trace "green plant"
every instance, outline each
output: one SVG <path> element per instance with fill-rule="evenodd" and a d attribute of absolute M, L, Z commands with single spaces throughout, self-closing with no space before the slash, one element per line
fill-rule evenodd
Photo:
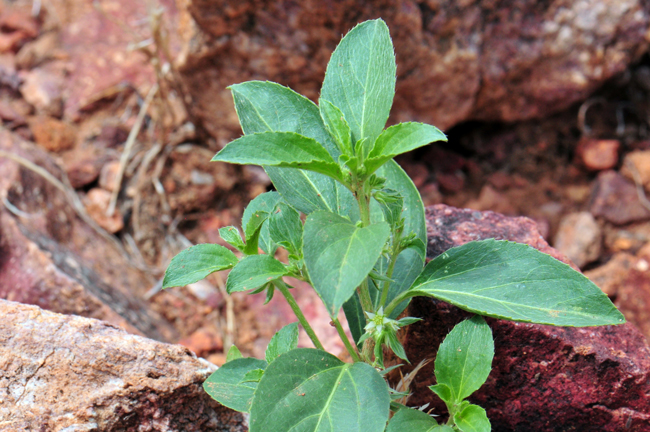
<path fill-rule="evenodd" d="M 418 123 L 401 123 L 384 130 L 394 94 L 396 67 L 389 31 L 382 19 L 360 23 L 344 37 L 329 61 L 318 106 L 292 90 L 271 82 L 248 82 L 230 86 L 244 135 L 223 148 L 212 160 L 264 166 L 277 191 L 261 194 L 248 205 L 242 219 L 243 238 L 236 227 L 221 228 L 220 236 L 244 256 L 240 259 L 226 247 L 201 243 L 182 252 L 171 261 L 163 283 L 164 288 L 192 283 L 213 272 L 230 269 L 226 285 L 228 292 L 265 293 L 270 300 L 277 289 L 287 300 L 316 349 L 297 348 L 298 328 L 297 322 L 280 330 L 271 340 L 264 360 L 243 357 L 235 347 L 228 353 L 227 362 L 205 382 L 205 390 L 220 403 L 238 411 L 250 412 L 250 431 L 463 431 L 490 431 L 490 424 L 483 409 L 465 400 L 483 384 L 490 372 L 494 349 L 491 331 L 480 315 L 525 322 L 569 326 L 588 326 L 624 323 L 622 315 L 593 283 L 570 267 L 526 245 L 494 240 L 472 242 L 448 251 L 424 266 L 426 237 L 423 203 L 413 183 L 392 159 L 397 155 L 447 137 L 434 126 Z M 437 384 L 430 389 L 446 403 L 450 414 L 448 423 L 440 426 L 430 415 L 394 402 L 405 395 L 389 388 L 385 376 L 383 358 L 384 348 L 408 362 L 397 335 L 399 329 L 419 320 L 411 317 L 397 319 L 413 296 L 432 296 L 478 315 L 455 326 L 441 345 L 434 365 Z M 326 352 L 295 301 L 284 276 L 308 282 L 320 296 L 353 361 L 348 364 Z M 355 343 L 349 341 L 337 316 L 343 308 Z M 279 246 L 288 250 L 288 263 L 274 259 Z"/>

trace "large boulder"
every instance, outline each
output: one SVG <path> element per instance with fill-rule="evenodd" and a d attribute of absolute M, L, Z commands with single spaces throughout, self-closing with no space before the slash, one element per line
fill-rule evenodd
<path fill-rule="evenodd" d="M 227 85 L 253 79 L 276 81 L 317 100 L 329 56 L 342 36 L 356 24 L 367 19 L 382 17 L 389 25 L 397 53 L 398 81 L 392 121 L 417 120 L 432 123 L 444 129 L 466 120 L 512 121 L 538 117 L 563 109 L 584 98 L 612 76 L 624 70 L 647 49 L 650 12 L 647 0 L 555 0 L 543 2 L 532 0 L 463 1 L 443 0 L 350 0 L 339 2 L 268 0 L 186 0 L 178 2 L 184 25 L 185 51 L 179 63 L 184 83 L 194 100 L 194 112 L 211 134 L 224 142 L 240 132 Z"/>
<path fill-rule="evenodd" d="M 491 319 L 487 319 L 495 338 L 495 355 L 488 381 L 469 399 L 485 408 L 495 431 L 648 431 L 650 423 L 650 347 L 640 332 L 629 323 L 623 325 L 585 328 L 564 328 Z M 525 243 L 566 262 L 566 258 L 550 247 L 539 234 L 533 221 L 525 218 L 510 218 L 490 212 L 478 212 L 438 205 L 427 208 L 429 244 L 428 257 L 433 258 L 448 249 L 471 241 L 489 238 L 503 239 Z M 451 305 L 428 298 L 415 298 L 409 306 L 408 315 L 424 319 L 408 328 L 403 340 L 408 358 L 414 366 L 424 359 L 433 360 L 444 337 L 455 325 L 470 315 Z M 445 414 L 446 410 L 441 402 L 427 387 L 435 383 L 432 361 L 418 373 L 411 387 L 413 394 L 408 404 L 418 406 L 430 403 L 434 414 Z"/>
<path fill-rule="evenodd" d="M 196 431 L 242 432 L 247 430 L 242 415 L 220 405 L 203 391 L 202 383 L 216 367 L 204 360 L 198 359 L 184 347 L 166 344 L 130 334 L 109 324 L 92 319 L 57 314 L 32 306 L 0 300 L 0 380 L 0 431 L 101 431 L 105 432 L 150 431 L 170 432 Z"/>

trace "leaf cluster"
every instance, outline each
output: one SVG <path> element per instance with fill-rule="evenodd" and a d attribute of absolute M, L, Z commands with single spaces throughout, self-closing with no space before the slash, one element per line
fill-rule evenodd
<path fill-rule="evenodd" d="M 204 383 L 205 390 L 222 405 L 250 414 L 250 431 L 355 431 L 359 432 L 402 431 L 490 431 L 490 425 L 484 410 L 466 400 L 489 376 L 494 349 L 491 331 L 481 316 L 553 325 L 586 326 L 623 323 L 622 315 L 596 286 L 566 265 L 526 245 L 490 239 L 453 248 L 424 266 L 427 240 L 422 200 L 410 179 L 392 158 L 435 141 L 446 141 L 446 136 L 434 126 L 413 122 L 397 124 L 385 129 L 395 90 L 395 58 L 388 28 L 381 19 L 360 23 L 341 40 L 328 65 L 318 105 L 290 89 L 271 82 L 252 81 L 230 86 L 244 135 L 225 146 L 212 160 L 263 166 L 277 190 L 257 196 L 244 211 L 240 230 L 232 225 L 219 230 L 221 238 L 232 247 L 207 244 L 196 245 L 178 254 L 169 265 L 163 283 L 164 288 L 191 284 L 216 271 L 228 270 L 227 292 L 265 293 L 268 302 L 278 290 L 284 296 L 317 349 L 298 348 L 298 322 L 282 328 L 271 340 L 264 359 L 244 358 L 235 347 L 228 354 L 227 362 Z M 441 345 L 434 365 L 437 384 L 430 389 L 448 405 L 449 423 L 440 425 L 425 412 L 407 408 L 390 400 L 403 396 L 390 389 L 384 378 L 383 352 L 388 349 L 407 362 L 407 354 L 399 339 L 400 329 L 419 320 L 412 317 L 397 319 L 413 296 L 429 296 L 479 315 L 456 326 Z M 321 298 L 354 362 L 346 363 L 326 352 L 294 299 L 285 276 L 308 282 Z M 354 341 L 349 340 L 337 317 L 343 309 Z M 277 260 L 277 249 L 286 248 L 288 261 Z"/>

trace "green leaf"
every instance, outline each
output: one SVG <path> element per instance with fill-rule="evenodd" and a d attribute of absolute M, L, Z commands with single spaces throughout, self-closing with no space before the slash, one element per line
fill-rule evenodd
<path fill-rule="evenodd" d="M 400 294 L 407 290 L 419 275 L 424 267 L 424 260 L 420 257 L 419 252 L 413 249 L 406 249 L 399 254 L 395 265 L 392 277 L 393 281 L 389 286 L 387 300 L 386 304 L 390 304 L 391 301 Z M 395 319 L 407 307 L 409 300 L 405 300 L 389 314 L 389 318 Z M 381 267 L 378 269 L 384 273 L 388 264 L 386 259 L 380 259 Z M 377 305 L 380 296 L 378 294 L 373 302 Z"/>
<path fill-rule="evenodd" d="M 242 354 L 238 348 L 234 345 L 232 345 L 229 349 L 226 358 L 226 363 L 239 358 L 243 358 Z"/>
<path fill-rule="evenodd" d="M 269 213 L 261 211 L 257 211 L 252 214 L 244 230 L 246 238 L 246 243 L 244 246 L 243 252 L 248 255 L 258 254 L 258 247 L 260 244 L 260 235 L 265 223 L 268 219 Z"/>
<path fill-rule="evenodd" d="M 451 389 L 445 384 L 440 383 L 435 385 L 429 386 L 429 389 L 434 393 L 442 400 L 446 403 L 448 407 L 453 406 L 454 404 L 454 398 Z"/>
<path fill-rule="evenodd" d="M 219 161 L 237 164 L 273 166 L 304 169 L 324 174 L 340 181 L 344 181 L 343 175 L 339 166 L 323 146 L 315 140 L 293 132 L 262 132 L 243 136 L 229 143 L 218 153 L 213 157 L 212 161 Z"/>
<path fill-rule="evenodd" d="M 223 405 L 234 410 L 241 412 L 249 412 L 251 407 L 251 402 L 258 383 L 251 381 L 243 381 L 247 374 L 252 371 L 259 369 L 264 369 L 268 366 L 265 361 L 252 358 L 238 358 L 226 363 L 214 372 L 203 384 L 204 389 L 210 396 Z"/>
<path fill-rule="evenodd" d="M 183 286 L 199 281 L 214 272 L 232 268 L 238 261 L 236 256 L 226 247 L 214 244 L 198 244 L 182 251 L 173 258 L 166 271 L 162 287 L 165 288 Z"/>
<path fill-rule="evenodd" d="M 269 219 L 269 231 L 271 239 L 276 243 L 286 248 L 291 253 L 297 256 L 302 256 L 302 240 L 303 226 L 298 212 L 288 205 L 280 202 L 272 213 Z"/>
<path fill-rule="evenodd" d="M 271 339 L 267 348 L 265 355 L 266 360 L 269 364 L 282 354 L 283 354 L 297 348 L 299 332 L 298 323 L 296 322 L 287 325 L 278 331 Z"/>
<path fill-rule="evenodd" d="M 397 412 L 390 421 L 386 430 L 386 432 L 443 432 L 434 418 L 421 411 L 408 408 L 410 409 L 402 409 Z"/>
<path fill-rule="evenodd" d="M 491 425 L 487 417 L 486 412 L 482 407 L 473 404 L 469 404 L 460 412 L 455 415 L 454 418 L 456 425 L 462 432 L 491 432 Z"/>
<path fill-rule="evenodd" d="M 253 382 L 259 382 L 261 379 L 264 373 L 264 369 L 255 369 L 246 373 L 246 375 L 245 375 L 240 383 Z"/>
<path fill-rule="evenodd" d="M 260 287 L 287 274 L 287 269 L 281 262 L 268 255 L 250 255 L 242 259 L 230 272 L 226 284 L 226 288 L 228 293 L 244 291 L 255 289 Z"/>
<path fill-rule="evenodd" d="M 447 141 L 445 134 L 435 127 L 424 123 L 408 122 L 410 123 L 402 123 L 389 127 L 381 133 L 375 142 L 373 147 L 364 163 L 369 173 L 373 172 L 389 160 L 400 154 L 410 151 L 436 141 Z"/>
<path fill-rule="evenodd" d="M 406 355 L 404 348 L 397 338 L 396 333 L 390 331 L 386 333 L 386 342 L 395 355 L 404 360 L 410 363 Z"/>
<path fill-rule="evenodd" d="M 332 213 L 323 211 L 312 212 L 307 218 L 304 227 L 304 245 L 303 249 L 305 264 L 314 287 L 326 305 L 331 316 L 335 317 L 341 307 L 353 294 L 357 286 L 367 277 L 380 255 L 390 233 L 388 224 L 384 222 L 373 224 L 363 228 L 358 227 L 347 219 Z"/>
<path fill-rule="evenodd" d="M 387 121 L 395 92 L 396 66 L 392 43 L 388 28 L 382 19 L 378 19 L 361 23 L 352 29 L 341 41 L 333 53 L 328 64 L 320 96 L 329 101 L 341 110 L 351 129 L 353 143 L 367 137 L 371 146 L 382 131 Z"/>
<path fill-rule="evenodd" d="M 294 132 L 317 141 L 325 147 L 335 161 L 341 153 L 330 136 L 322 120 L 319 109 L 312 101 L 288 88 L 276 83 L 259 81 L 249 81 L 240 84 L 236 84 L 229 87 L 233 95 L 235 106 L 244 134 L 250 134 L 273 131 L 280 132 Z"/>
<path fill-rule="evenodd" d="M 464 321 L 455 326 L 439 347 L 435 362 L 435 374 L 437 383 L 446 385 L 451 390 L 452 403 L 459 403 L 481 387 L 487 378 L 491 370 L 491 365 L 494 354 L 494 344 L 491 330 L 482 317 L 475 316 L 472 318 Z"/>
<path fill-rule="evenodd" d="M 419 192 L 409 177 L 395 161 L 389 161 L 380 168 L 376 173 L 377 176 L 386 178 L 385 188 L 396 190 L 401 196 L 403 200 L 403 211 L 402 216 L 405 220 L 404 231 L 406 233 L 414 232 L 417 238 L 426 244 L 427 240 L 425 216 L 424 207 Z M 425 260 L 425 255 L 423 252 L 420 257 Z"/>
<path fill-rule="evenodd" d="M 240 251 L 243 252 L 245 245 L 237 228 L 233 226 L 226 226 L 228 227 L 223 227 L 218 230 L 221 238 L 228 243 Z"/>
<path fill-rule="evenodd" d="M 315 432 L 378 432 L 383 430 L 388 419 L 390 402 L 387 384 L 376 370 L 366 363 L 344 363 L 332 355 L 323 351 L 312 349 L 297 349 L 282 355 L 270 364 L 259 384 L 252 403 L 250 422 L 250 432 L 284 432 L 288 431 Z"/>
<path fill-rule="evenodd" d="M 601 290 L 584 276 L 567 265 L 527 245 L 491 239 L 469 243 L 449 250 L 436 258 L 429 263 L 410 289 L 413 295 L 431 296 L 453 304 L 465 310 L 483 315 L 516 321 L 565 326 L 588 326 L 621 324 L 626 320 Z"/>
<path fill-rule="evenodd" d="M 352 146 L 351 135 L 350 128 L 341 110 L 328 101 L 321 98 L 319 101 L 319 107 L 322 118 L 327 129 L 342 153 L 351 157 L 354 154 Z"/>
<path fill-rule="evenodd" d="M 349 328 L 354 340 L 355 344 L 358 344 L 361 337 L 365 332 L 366 321 L 364 312 L 357 293 L 353 294 L 350 299 L 343 304 L 343 308 Z"/>
<path fill-rule="evenodd" d="M 325 127 L 318 108 L 314 103 L 290 89 L 270 82 L 251 81 L 231 86 L 235 105 L 244 133 L 249 134 L 271 131 L 286 132 L 294 132 L 317 141 L 325 147 L 335 161 L 341 154 Z M 343 215 L 348 215 L 349 211 L 354 211 L 356 203 L 352 194 L 347 188 L 333 179 L 322 174 L 291 168 L 280 168 L 267 166 L 265 169 L 276 188 L 283 196 L 286 202 L 301 212 L 308 214 L 315 210 L 327 210 Z"/>
<path fill-rule="evenodd" d="M 274 191 L 270 191 L 259 195 L 251 201 L 244 211 L 242 218 L 242 226 L 245 230 L 245 237 L 248 244 L 249 239 L 254 241 L 255 230 L 259 228 L 259 245 L 266 254 L 274 256 L 277 246 L 271 239 L 269 231 L 269 225 L 268 218 L 278 203 L 282 201 L 280 194 Z M 254 245 L 254 249 L 247 254 L 257 254 L 257 245 Z"/>

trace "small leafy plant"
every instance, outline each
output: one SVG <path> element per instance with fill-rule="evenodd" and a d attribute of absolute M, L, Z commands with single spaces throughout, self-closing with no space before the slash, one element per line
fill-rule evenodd
<path fill-rule="evenodd" d="M 235 227 L 222 228 L 219 235 L 240 254 L 219 245 L 201 243 L 178 254 L 168 267 L 163 284 L 164 288 L 191 284 L 216 271 L 230 270 L 226 284 L 227 292 L 265 293 L 268 302 L 277 290 L 284 296 L 316 348 L 298 348 L 298 322 L 282 328 L 271 340 L 264 359 L 243 358 L 235 346 L 228 352 L 227 362 L 204 383 L 205 390 L 224 406 L 250 414 L 250 431 L 388 432 L 409 431 L 490 431 L 490 424 L 484 409 L 465 400 L 487 380 L 494 352 L 493 335 L 481 315 L 517 321 L 566 326 L 620 325 L 625 319 L 598 287 L 567 265 L 528 246 L 505 241 L 488 240 L 469 243 L 447 251 L 424 266 L 427 240 L 423 204 L 415 187 L 393 157 L 447 137 L 438 128 L 420 123 L 402 123 L 384 129 L 394 97 L 396 64 L 388 28 L 381 19 L 358 24 L 341 41 L 329 61 L 318 105 L 289 89 L 273 82 L 250 81 L 230 87 L 244 135 L 224 147 L 212 160 L 263 166 L 277 190 L 257 196 L 244 211 L 241 232 Z M 478 315 L 457 325 L 441 344 L 435 362 L 436 385 L 429 387 L 448 407 L 449 419 L 443 426 L 427 413 L 394 402 L 405 395 L 390 388 L 383 376 L 392 368 L 384 368 L 384 349 L 408 361 L 397 335 L 400 329 L 419 320 L 412 317 L 398 318 L 413 296 L 430 296 Z M 353 362 L 347 363 L 326 352 L 296 302 L 284 276 L 310 283 L 322 300 Z M 343 308 L 354 342 L 350 342 L 338 317 Z M 288 263 L 275 259 L 277 248 L 287 249 Z"/>

